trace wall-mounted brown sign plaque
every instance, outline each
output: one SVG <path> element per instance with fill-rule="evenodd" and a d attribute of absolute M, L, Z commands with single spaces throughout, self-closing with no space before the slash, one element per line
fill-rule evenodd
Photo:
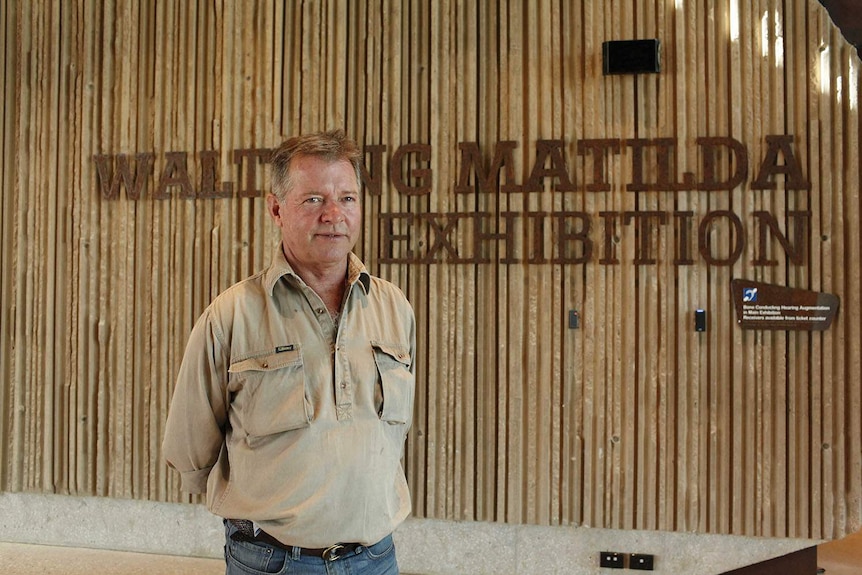
<path fill-rule="evenodd" d="M 738 322 L 743 329 L 798 330 L 824 330 L 829 328 L 838 311 L 839 299 L 837 295 L 763 283 L 742 279 L 735 279 L 730 282 Z"/>

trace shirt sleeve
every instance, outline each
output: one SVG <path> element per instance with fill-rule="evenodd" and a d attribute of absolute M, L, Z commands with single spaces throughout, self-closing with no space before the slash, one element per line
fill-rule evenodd
<path fill-rule="evenodd" d="M 415 378 L 417 369 L 416 365 L 417 353 L 417 341 L 415 313 L 409 301 L 404 297 L 407 309 L 408 325 L 409 350 L 410 358 L 410 372 L 414 379 L 414 388 L 408 412 L 410 414 L 410 418 L 407 423 L 408 430 L 412 427 L 415 398 Z M 402 458 L 403 456 L 403 447 L 402 449 Z"/>
<path fill-rule="evenodd" d="M 227 396 L 229 352 L 224 343 L 211 309 L 207 308 L 192 330 L 180 368 L 167 419 L 163 444 L 163 454 L 168 465 L 180 473 L 182 490 L 191 493 L 205 493 L 209 473 L 217 461 L 224 442 L 228 403 Z"/>

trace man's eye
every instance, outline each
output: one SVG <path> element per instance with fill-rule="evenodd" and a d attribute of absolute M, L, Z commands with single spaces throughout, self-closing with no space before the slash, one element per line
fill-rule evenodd
<path fill-rule="evenodd" d="M 306 203 L 319 203 L 323 200 L 319 197 L 310 197 L 305 200 Z"/>
<path fill-rule="evenodd" d="M 343 201 L 348 202 L 356 202 L 358 201 L 358 197 L 354 196 L 345 196 L 343 199 Z"/>

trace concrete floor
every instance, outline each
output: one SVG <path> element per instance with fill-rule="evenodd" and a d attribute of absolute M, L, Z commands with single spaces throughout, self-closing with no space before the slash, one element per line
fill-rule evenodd
<path fill-rule="evenodd" d="M 0 574 L 7 575 L 112 575 L 117 574 L 132 575 L 224 575 L 224 561 L 216 559 L 203 559 L 101 550 L 57 547 L 11 543 L 0 543 Z"/>
<path fill-rule="evenodd" d="M 223 575 L 224 563 L 219 559 L 205 559 L 100 550 L 58 547 L 0 542 L 0 574 L 5 575 L 177 575 Z M 821 545 L 818 550 L 818 566 L 824 570 L 824 575 L 859 575 L 862 571 L 862 531 L 841 540 Z"/>

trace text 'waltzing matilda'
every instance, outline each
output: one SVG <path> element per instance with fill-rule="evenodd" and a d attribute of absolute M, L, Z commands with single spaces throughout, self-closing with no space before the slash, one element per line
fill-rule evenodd
<path fill-rule="evenodd" d="M 693 265 L 698 257 L 710 265 L 729 266 L 740 260 L 749 245 L 750 263 L 757 266 L 776 266 L 780 259 L 790 265 L 804 265 L 811 217 L 805 192 L 811 188 L 795 152 L 792 135 L 767 135 L 751 171 L 749 148 L 733 137 L 697 138 L 687 156 L 693 165 L 686 171 L 675 138 L 633 139 L 536 140 L 533 152 L 521 153 L 516 141 L 499 141 L 485 154 L 477 141 L 457 144 L 455 180 L 451 185 L 456 205 L 465 208 L 433 213 L 421 199 L 439 190 L 431 167 L 434 150 L 429 144 L 403 144 L 389 154 L 387 145 L 367 145 L 360 175 L 368 198 L 372 200 L 390 189 L 407 200 L 405 209 L 381 211 L 379 229 L 380 263 L 538 263 L 615 265 L 628 260 L 637 265 L 653 265 L 659 261 L 657 245 L 673 245 L 673 265 Z M 253 148 L 232 151 L 168 152 L 161 158 L 156 178 L 156 153 L 94 155 L 100 195 L 105 199 L 153 200 L 186 199 L 257 198 L 264 196 L 266 171 L 273 149 Z M 714 194 L 736 190 L 759 194 L 758 207 L 774 193 L 781 193 L 782 213 L 752 208 L 744 217 L 729 209 L 690 210 L 678 208 L 680 193 L 707 192 L 683 198 L 702 198 L 698 205 L 729 206 L 730 202 L 713 202 Z M 582 209 L 528 210 L 530 198 L 552 193 L 553 205 L 579 205 Z M 583 209 L 608 192 L 627 191 L 616 209 Z M 663 193 L 643 208 L 646 192 L 673 192 L 669 199 Z M 235 178 L 219 178 L 224 161 Z M 657 203 L 672 202 L 674 209 L 657 210 Z M 523 209 L 515 209 L 514 194 L 521 194 Z M 613 173 L 625 173 L 626 182 L 612 181 Z M 517 174 L 517 167 L 524 156 L 531 159 Z"/>

